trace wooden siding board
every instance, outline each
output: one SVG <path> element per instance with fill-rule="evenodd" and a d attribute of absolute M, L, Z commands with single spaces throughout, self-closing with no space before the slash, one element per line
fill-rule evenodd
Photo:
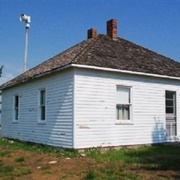
<path fill-rule="evenodd" d="M 72 135 L 73 117 L 73 85 L 73 71 L 65 71 L 61 73 L 53 75 L 31 83 L 27 83 L 22 86 L 12 88 L 3 92 L 4 101 L 3 104 L 3 110 L 2 117 L 3 121 L 2 123 L 3 129 L 2 136 L 6 137 L 23 140 L 24 141 L 32 141 L 38 143 L 47 144 L 55 146 L 59 146 L 68 148 L 72 148 L 73 144 L 72 141 L 73 133 Z M 38 124 L 38 90 L 42 88 L 46 88 L 47 115 L 46 124 Z M 12 123 L 13 94 L 20 94 L 20 118 L 18 123 Z"/>
<path fill-rule="evenodd" d="M 120 74 L 103 72 L 92 70 L 85 71 L 81 69 L 77 69 L 76 80 L 76 147 L 80 148 L 102 146 L 111 146 L 124 145 L 141 144 L 162 142 L 166 141 L 164 134 L 165 124 L 165 90 L 170 89 L 176 91 L 180 96 L 180 83 L 177 81 L 154 78 L 149 78 Z M 115 95 L 116 89 L 116 85 L 123 85 L 132 87 L 133 92 L 132 96 L 133 104 L 133 125 L 116 124 Z M 177 109 L 180 105 L 180 99 L 177 97 Z M 180 127 L 179 123 L 180 121 L 179 116 L 180 114 L 178 111 L 178 130 Z"/>

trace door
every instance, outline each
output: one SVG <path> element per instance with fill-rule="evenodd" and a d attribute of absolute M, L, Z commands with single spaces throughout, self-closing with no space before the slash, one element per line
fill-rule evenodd
<path fill-rule="evenodd" d="M 172 91 L 166 91 L 165 100 L 166 98 L 165 106 L 166 104 L 166 129 L 167 137 L 172 138 L 176 136 L 177 135 L 176 118 L 176 92 Z"/>

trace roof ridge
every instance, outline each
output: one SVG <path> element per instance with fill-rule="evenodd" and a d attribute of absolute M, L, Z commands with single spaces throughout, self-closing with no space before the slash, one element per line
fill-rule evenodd
<path fill-rule="evenodd" d="M 83 55 L 85 52 L 86 51 L 90 48 L 94 46 L 95 44 L 99 39 L 97 38 L 99 35 L 93 38 L 87 40 L 90 40 L 88 44 L 83 48 L 81 50 L 73 59 L 71 62 L 72 63 L 76 63 L 78 61 L 78 57 L 80 57 L 82 53 Z"/>

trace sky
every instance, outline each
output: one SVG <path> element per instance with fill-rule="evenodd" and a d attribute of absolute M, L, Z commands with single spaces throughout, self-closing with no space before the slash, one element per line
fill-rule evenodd
<path fill-rule="evenodd" d="M 19 75 L 23 72 L 23 67 L 25 40 L 25 22 L 20 22 L 19 18 L 22 13 L 31 16 L 31 22 L 29 32 L 27 67 L 29 69 L 37 65 L 61 52 L 86 39 L 87 37 L 87 30 L 96 27 L 98 34 L 106 34 L 106 21 L 113 19 L 117 19 L 118 23 L 118 36 L 125 39 L 133 42 L 142 46 L 180 62 L 180 0 L 0 0 L 0 66 L 4 66 L 0 80 L 0 84 L 1 84 Z"/>

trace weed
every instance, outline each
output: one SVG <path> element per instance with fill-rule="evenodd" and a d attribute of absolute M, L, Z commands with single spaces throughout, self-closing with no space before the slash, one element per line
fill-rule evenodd
<path fill-rule="evenodd" d="M 19 169 L 15 169 L 13 173 L 14 176 L 20 176 L 24 175 L 31 174 L 31 170 L 28 168 L 17 168 Z"/>
<path fill-rule="evenodd" d="M 112 180 L 117 179 L 117 177 L 116 172 L 114 168 L 108 168 L 110 169 L 106 168 L 102 168 L 100 171 L 101 175 L 101 178 L 104 179 Z"/>
<path fill-rule="evenodd" d="M 77 157 L 79 153 L 78 152 L 77 150 L 62 149 L 60 149 L 58 151 L 58 148 L 56 152 L 58 158 L 59 157 Z"/>
<path fill-rule="evenodd" d="M 7 151 L 1 151 L 0 153 L 0 157 L 10 157 L 11 152 Z"/>
<path fill-rule="evenodd" d="M 45 165 L 43 166 L 41 166 L 41 170 L 44 170 L 42 171 L 50 169 L 50 167 Z"/>
<path fill-rule="evenodd" d="M 25 161 L 24 157 L 19 157 L 15 159 L 15 163 L 16 162 L 20 163 Z"/>
<path fill-rule="evenodd" d="M 95 177 L 95 173 L 94 170 L 90 169 L 89 169 L 86 174 L 85 176 L 85 180 L 94 180 L 96 176 Z"/>
<path fill-rule="evenodd" d="M 6 165 L 2 163 L 0 163 L 0 177 L 7 176 L 11 174 L 14 170 L 13 166 Z"/>
<path fill-rule="evenodd" d="M 30 169 L 22 168 L 18 168 L 18 169 L 13 167 L 13 166 L 6 165 L 2 163 L 0 163 L 0 177 L 8 177 L 6 176 L 10 177 L 14 177 L 24 175 L 30 174 L 31 172 L 31 170 Z"/>

